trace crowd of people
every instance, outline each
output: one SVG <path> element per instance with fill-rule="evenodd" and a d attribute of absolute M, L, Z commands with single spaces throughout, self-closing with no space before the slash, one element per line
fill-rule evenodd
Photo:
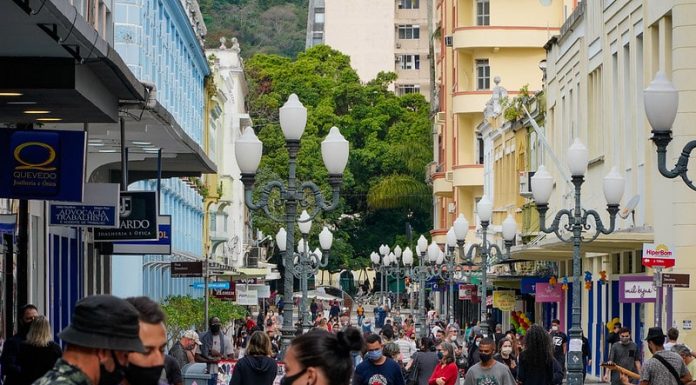
<path fill-rule="evenodd" d="M 444 323 L 436 313 L 429 313 L 426 325 L 427 335 L 416 339 L 414 320 L 410 315 L 401 319 L 385 316 L 379 329 L 364 328 L 370 323 L 364 312 L 358 314 L 358 325 L 352 326 L 348 316 L 339 312 L 326 317 L 319 311 L 313 312 L 313 329 L 307 332 L 300 329 L 283 355 L 280 350 L 280 329 L 282 316 L 272 311 L 254 318 L 250 315 L 235 329 L 232 341 L 224 333 L 225 324 L 217 317 L 210 317 L 207 332 L 201 333 L 187 329 L 168 350 L 166 319 L 158 304 L 146 297 L 121 299 L 110 295 L 85 297 L 76 304 L 70 324 L 58 334 L 64 346 L 62 350 L 54 341 L 49 321 L 32 305 L 26 305 L 20 311 L 18 333 L 5 342 L 0 360 L 3 384 L 140 385 L 182 385 L 181 367 L 194 362 L 210 364 L 215 368 L 224 359 L 236 360 L 228 384 L 270 385 L 276 382 L 282 360 L 282 385 L 460 385 L 560 385 L 564 380 L 568 337 L 560 331 L 559 322 L 554 320 L 549 331 L 534 323 L 522 337 L 514 330 L 503 332 L 500 324 L 488 335 L 475 321 L 461 329 L 456 323 Z M 689 347 L 678 342 L 678 331 L 671 328 L 666 336 L 659 327 L 650 328 L 646 340 L 652 357 L 641 364 L 641 353 L 629 330 L 618 325 L 607 338 L 612 342 L 608 360 L 626 371 L 608 371 L 603 379 L 613 385 L 696 385 L 692 380 L 696 366 L 696 360 Z M 591 361 L 583 339 L 583 364 L 588 365 Z M 340 309 L 339 302 L 333 302 L 330 306 Z M 633 371 L 636 381 L 628 377 Z"/>

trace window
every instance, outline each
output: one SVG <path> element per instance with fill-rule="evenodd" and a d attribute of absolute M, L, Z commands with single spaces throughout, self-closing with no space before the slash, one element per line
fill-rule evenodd
<path fill-rule="evenodd" d="M 398 8 L 403 9 L 418 9 L 419 7 L 419 0 L 398 0 Z"/>
<path fill-rule="evenodd" d="M 325 13 L 324 8 L 315 8 L 314 15 L 314 23 L 317 24 L 324 24 L 325 20 Z"/>
<path fill-rule="evenodd" d="M 397 85 L 397 94 L 400 95 L 408 94 L 413 93 L 419 93 L 420 91 L 420 87 L 419 85 L 409 84 L 400 84 L 402 85 Z"/>
<path fill-rule="evenodd" d="M 477 90 L 485 90 L 490 89 L 490 68 L 488 59 L 476 59 L 476 72 L 477 86 Z"/>
<path fill-rule="evenodd" d="M 312 36 L 312 42 L 313 46 L 316 45 L 323 44 L 323 31 L 313 31 Z"/>
<path fill-rule="evenodd" d="M 489 0 L 476 0 L 476 21 L 477 25 L 481 26 L 485 26 L 490 25 L 490 7 Z"/>
<path fill-rule="evenodd" d="M 401 55 L 400 57 L 401 67 L 399 68 L 406 70 L 416 70 L 420 69 L 420 55 Z"/>
<path fill-rule="evenodd" d="M 398 39 L 420 39 L 420 25 L 398 25 Z"/>

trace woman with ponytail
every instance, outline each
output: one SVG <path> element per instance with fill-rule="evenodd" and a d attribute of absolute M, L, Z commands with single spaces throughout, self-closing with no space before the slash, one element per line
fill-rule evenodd
<path fill-rule="evenodd" d="M 334 334 L 322 329 L 315 329 L 294 339 L 287 351 L 284 358 L 285 366 L 285 376 L 281 381 L 281 385 L 291 385 L 295 384 L 308 385 L 348 385 L 354 369 L 352 353 L 361 351 L 363 346 L 363 340 L 359 329 L 349 327 L 344 330 Z"/>

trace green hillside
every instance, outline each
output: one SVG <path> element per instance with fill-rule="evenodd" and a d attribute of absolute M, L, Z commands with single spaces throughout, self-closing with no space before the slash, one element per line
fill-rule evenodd
<path fill-rule="evenodd" d="M 200 5 L 208 31 L 206 38 L 206 47 L 211 48 L 219 47 L 219 38 L 223 36 L 228 38 L 235 37 L 239 40 L 242 50 L 242 56 L 247 58 L 258 52 L 283 55 L 289 57 L 294 57 L 300 52 L 304 50 L 305 42 L 307 10 L 307 0 L 200 0 Z"/>

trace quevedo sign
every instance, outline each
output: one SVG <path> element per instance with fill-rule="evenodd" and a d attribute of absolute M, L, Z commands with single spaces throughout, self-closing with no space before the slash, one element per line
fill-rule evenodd
<path fill-rule="evenodd" d="M 657 292 L 652 276 L 619 276 L 619 302 L 624 303 L 641 303 L 656 302 Z"/>

